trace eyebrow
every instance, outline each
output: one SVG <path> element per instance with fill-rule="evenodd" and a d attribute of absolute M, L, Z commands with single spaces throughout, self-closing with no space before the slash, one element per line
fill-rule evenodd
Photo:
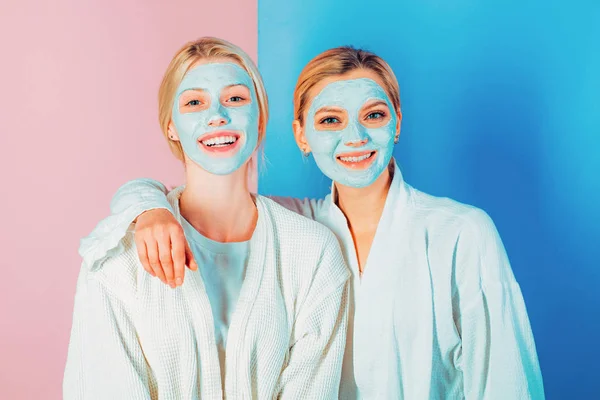
<path fill-rule="evenodd" d="M 193 88 L 189 88 L 182 90 L 180 95 L 186 93 L 184 92 L 193 91 L 207 91 L 207 89 L 206 88 L 196 87 L 191 87 Z M 245 88 L 250 89 L 246 84 L 242 83 L 235 83 L 233 84 L 228 85 L 223 89 L 228 89 L 232 87 L 241 86 L 242 86 Z"/>
<path fill-rule="evenodd" d="M 385 106 L 389 108 L 388 104 L 384 101 L 383 100 L 379 100 L 373 103 L 368 105 L 366 108 L 370 108 L 378 106 Z"/>
<path fill-rule="evenodd" d="M 315 114 L 321 113 L 324 112 L 332 112 L 343 113 L 343 110 L 339 109 L 340 108 L 323 107 L 319 109 L 318 109 L 316 113 Z"/>
<path fill-rule="evenodd" d="M 249 90 L 250 90 L 250 87 L 243 83 L 233 83 L 235 84 L 231 84 L 224 87 L 223 90 L 225 89 L 229 89 L 235 87 L 240 86 Z"/>
<path fill-rule="evenodd" d="M 203 88 L 189 88 L 181 91 L 180 95 L 182 95 L 186 93 L 186 92 L 195 91 L 201 91 L 203 92 L 207 90 Z"/>

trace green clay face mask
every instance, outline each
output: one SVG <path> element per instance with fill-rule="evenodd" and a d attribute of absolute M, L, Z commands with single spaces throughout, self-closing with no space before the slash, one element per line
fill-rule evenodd
<path fill-rule="evenodd" d="M 332 82 L 323 88 L 314 99 L 308 111 L 305 131 L 307 140 L 312 150 L 316 162 L 321 171 L 335 182 L 348 186 L 359 188 L 371 185 L 381 174 L 388 165 L 393 151 L 397 117 L 391 102 L 384 89 L 371 79 L 362 78 Z M 342 125 L 336 117 L 321 113 L 316 120 L 316 113 L 331 108 L 341 109 L 346 112 L 347 122 Z M 362 111 L 368 104 L 386 103 L 387 111 L 379 112 L 375 109 L 367 115 Z M 384 124 L 377 124 L 377 118 L 388 118 L 383 113 L 389 113 L 389 120 Z"/>
<path fill-rule="evenodd" d="M 245 164 L 257 147 L 259 110 L 256 93 L 252 79 L 246 71 L 235 63 L 210 63 L 200 65 L 188 71 L 177 90 L 172 112 L 172 118 L 185 154 L 191 160 L 210 173 L 218 175 L 229 175 Z"/>

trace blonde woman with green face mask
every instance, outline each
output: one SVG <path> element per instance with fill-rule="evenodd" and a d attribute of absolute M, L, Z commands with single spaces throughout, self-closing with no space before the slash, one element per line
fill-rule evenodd
<path fill-rule="evenodd" d="M 305 200 L 282 198 L 273 199 L 288 208 L 323 224 L 333 231 L 342 245 L 346 262 L 352 274 L 349 324 L 340 395 L 344 399 L 491 399 L 514 400 L 544 398 L 543 385 L 533 338 L 521 292 L 494 224 L 482 210 L 447 199 L 430 196 L 408 185 L 392 156 L 392 150 L 399 137 L 402 117 L 398 84 L 390 67 L 380 58 L 369 52 L 343 47 L 326 51 L 308 63 L 299 77 L 294 95 L 294 135 L 300 150 L 307 156 L 312 153 L 321 171 L 333 181 L 331 194 L 322 199 Z M 139 254 L 147 271 L 175 287 L 183 278 L 185 259 L 184 248 L 180 227 L 165 200 L 164 186 L 155 181 L 131 181 L 120 189 L 113 200 L 116 223 L 107 223 L 106 231 L 81 246 L 83 253 L 116 238 L 133 219 L 138 218 L 137 240 L 159 250 Z M 131 207 L 131 198 L 147 200 L 146 207 Z M 195 265 L 190 257 L 188 264 Z"/>
<path fill-rule="evenodd" d="M 78 283 L 72 331 L 64 379 L 64 399 L 203 399 L 236 398 L 330 399 L 338 396 L 347 324 L 347 282 L 349 275 L 336 238 L 328 229 L 248 190 L 247 171 L 250 159 L 263 138 L 268 115 L 266 94 L 256 67 L 242 50 L 225 41 L 206 37 L 183 47 L 170 63 L 159 90 L 159 113 L 161 126 L 174 154 L 184 163 L 186 183 L 164 197 L 182 229 L 179 245 L 188 239 L 191 254 L 203 263 L 175 290 L 146 274 L 136 254 L 155 251 L 149 243 L 137 240 L 127 228 L 86 252 Z M 131 202 L 133 208 L 152 206 L 142 198 Z M 97 227 L 96 234 L 107 226 L 106 220 Z M 177 238 L 168 244 L 177 248 Z"/>

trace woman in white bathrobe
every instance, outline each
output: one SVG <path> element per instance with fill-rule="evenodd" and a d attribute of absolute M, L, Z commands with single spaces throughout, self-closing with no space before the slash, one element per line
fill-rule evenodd
<path fill-rule="evenodd" d="M 264 136 L 268 113 L 266 93 L 256 67 L 243 51 L 230 43 L 214 38 L 203 38 L 182 47 L 169 66 L 159 90 L 159 120 L 172 150 L 185 165 L 186 185 L 169 192 L 167 201 L 177 221 L 184 226 L 181 242 L 188 240 L 194 257 L 204 262 L 173 290 L 145 272 L 137 256 L 138 251 L 153 252 L 146 242 L 135 241 L 128 222 L 115 241 L 109 240 L 96 247 L 92 258 L 85 256 L 77 287 L 73 325 L 63 385 L 65 399 L 182 399 L 337 399 L 346 338 L 349 272 L 335 236 L 326 228 L 248 190 L 247 177 L 249 160 Z M 141 198 L 130 207 L 146 207 L 148 203 Z"/>
<path fill-rule="evenodd" d="M 482 210 L 445 198 L 432 197 L 406 184 L 392 155 L 393 145 L 398 142 L 402 117 L 398 83 L 390 67 L 380 57 L 365 51 L 341 46 L 322 53 L 306 66 L 299 77 L 294 96 L 295 117 L 294 134 L 300 150 L 308 156 L 311 151 L 320 170 L 334 181 L 331 194 L 319 200 L 274 198 L 279 204 L 325 225 L 335 233 L 342 246 L 346 262 L 352 273 L 349 327 L 340 395 L 342 399 L 486 399 L 516 400 L 544 398 L 543 384 L 533 338 L 521 292 L 512 272 L 505 250 L 492 220 Z M 118 239 L 124 226 L 140 214 L 138 240 L 171 251 L 170 241 L 182 250 L 186 245 L 177 239 L 181 228 L 172 216 L 163 185 L 153 180 L 135 180 L 120 188 L 112 202 L 113 214 L 93 236 L 82 242 L 81 253 L 84 257 L 103 243 Z M 172 284 L 184 274 L 183 255 L 174 261 L 167 255 L 161 263 L 159 254 L 141 253 L 146 268 Z"/>

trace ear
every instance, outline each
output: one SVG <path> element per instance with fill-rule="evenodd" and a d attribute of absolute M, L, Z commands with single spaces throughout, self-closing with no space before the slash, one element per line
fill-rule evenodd
<path fill-rule="evenodd" d="M 294 120 L 292 124 L 294 134 L 296 142 L 300 150 L 305 154 L 307 154 L 311 152 L 310 146 L 307 141 L 305 136 L 304 129 L 299 120 Z"/>
<path fill-rule="evenodd" d="M 178 141 L 180 140 L 177 132 L 174 125 L 173 121 L 171 120 L 169 123 L 167 131 L 168 135 L 168 138 L 173 141 Z"/>
<path fill-rule="evenodd" d="M 399 138 L 401 130 L 402 113 L 400 109 L 399 108 L 396 110 L 397 118 L 396 125 L 396 129 L 395 140 L 397 141 Z"/>

